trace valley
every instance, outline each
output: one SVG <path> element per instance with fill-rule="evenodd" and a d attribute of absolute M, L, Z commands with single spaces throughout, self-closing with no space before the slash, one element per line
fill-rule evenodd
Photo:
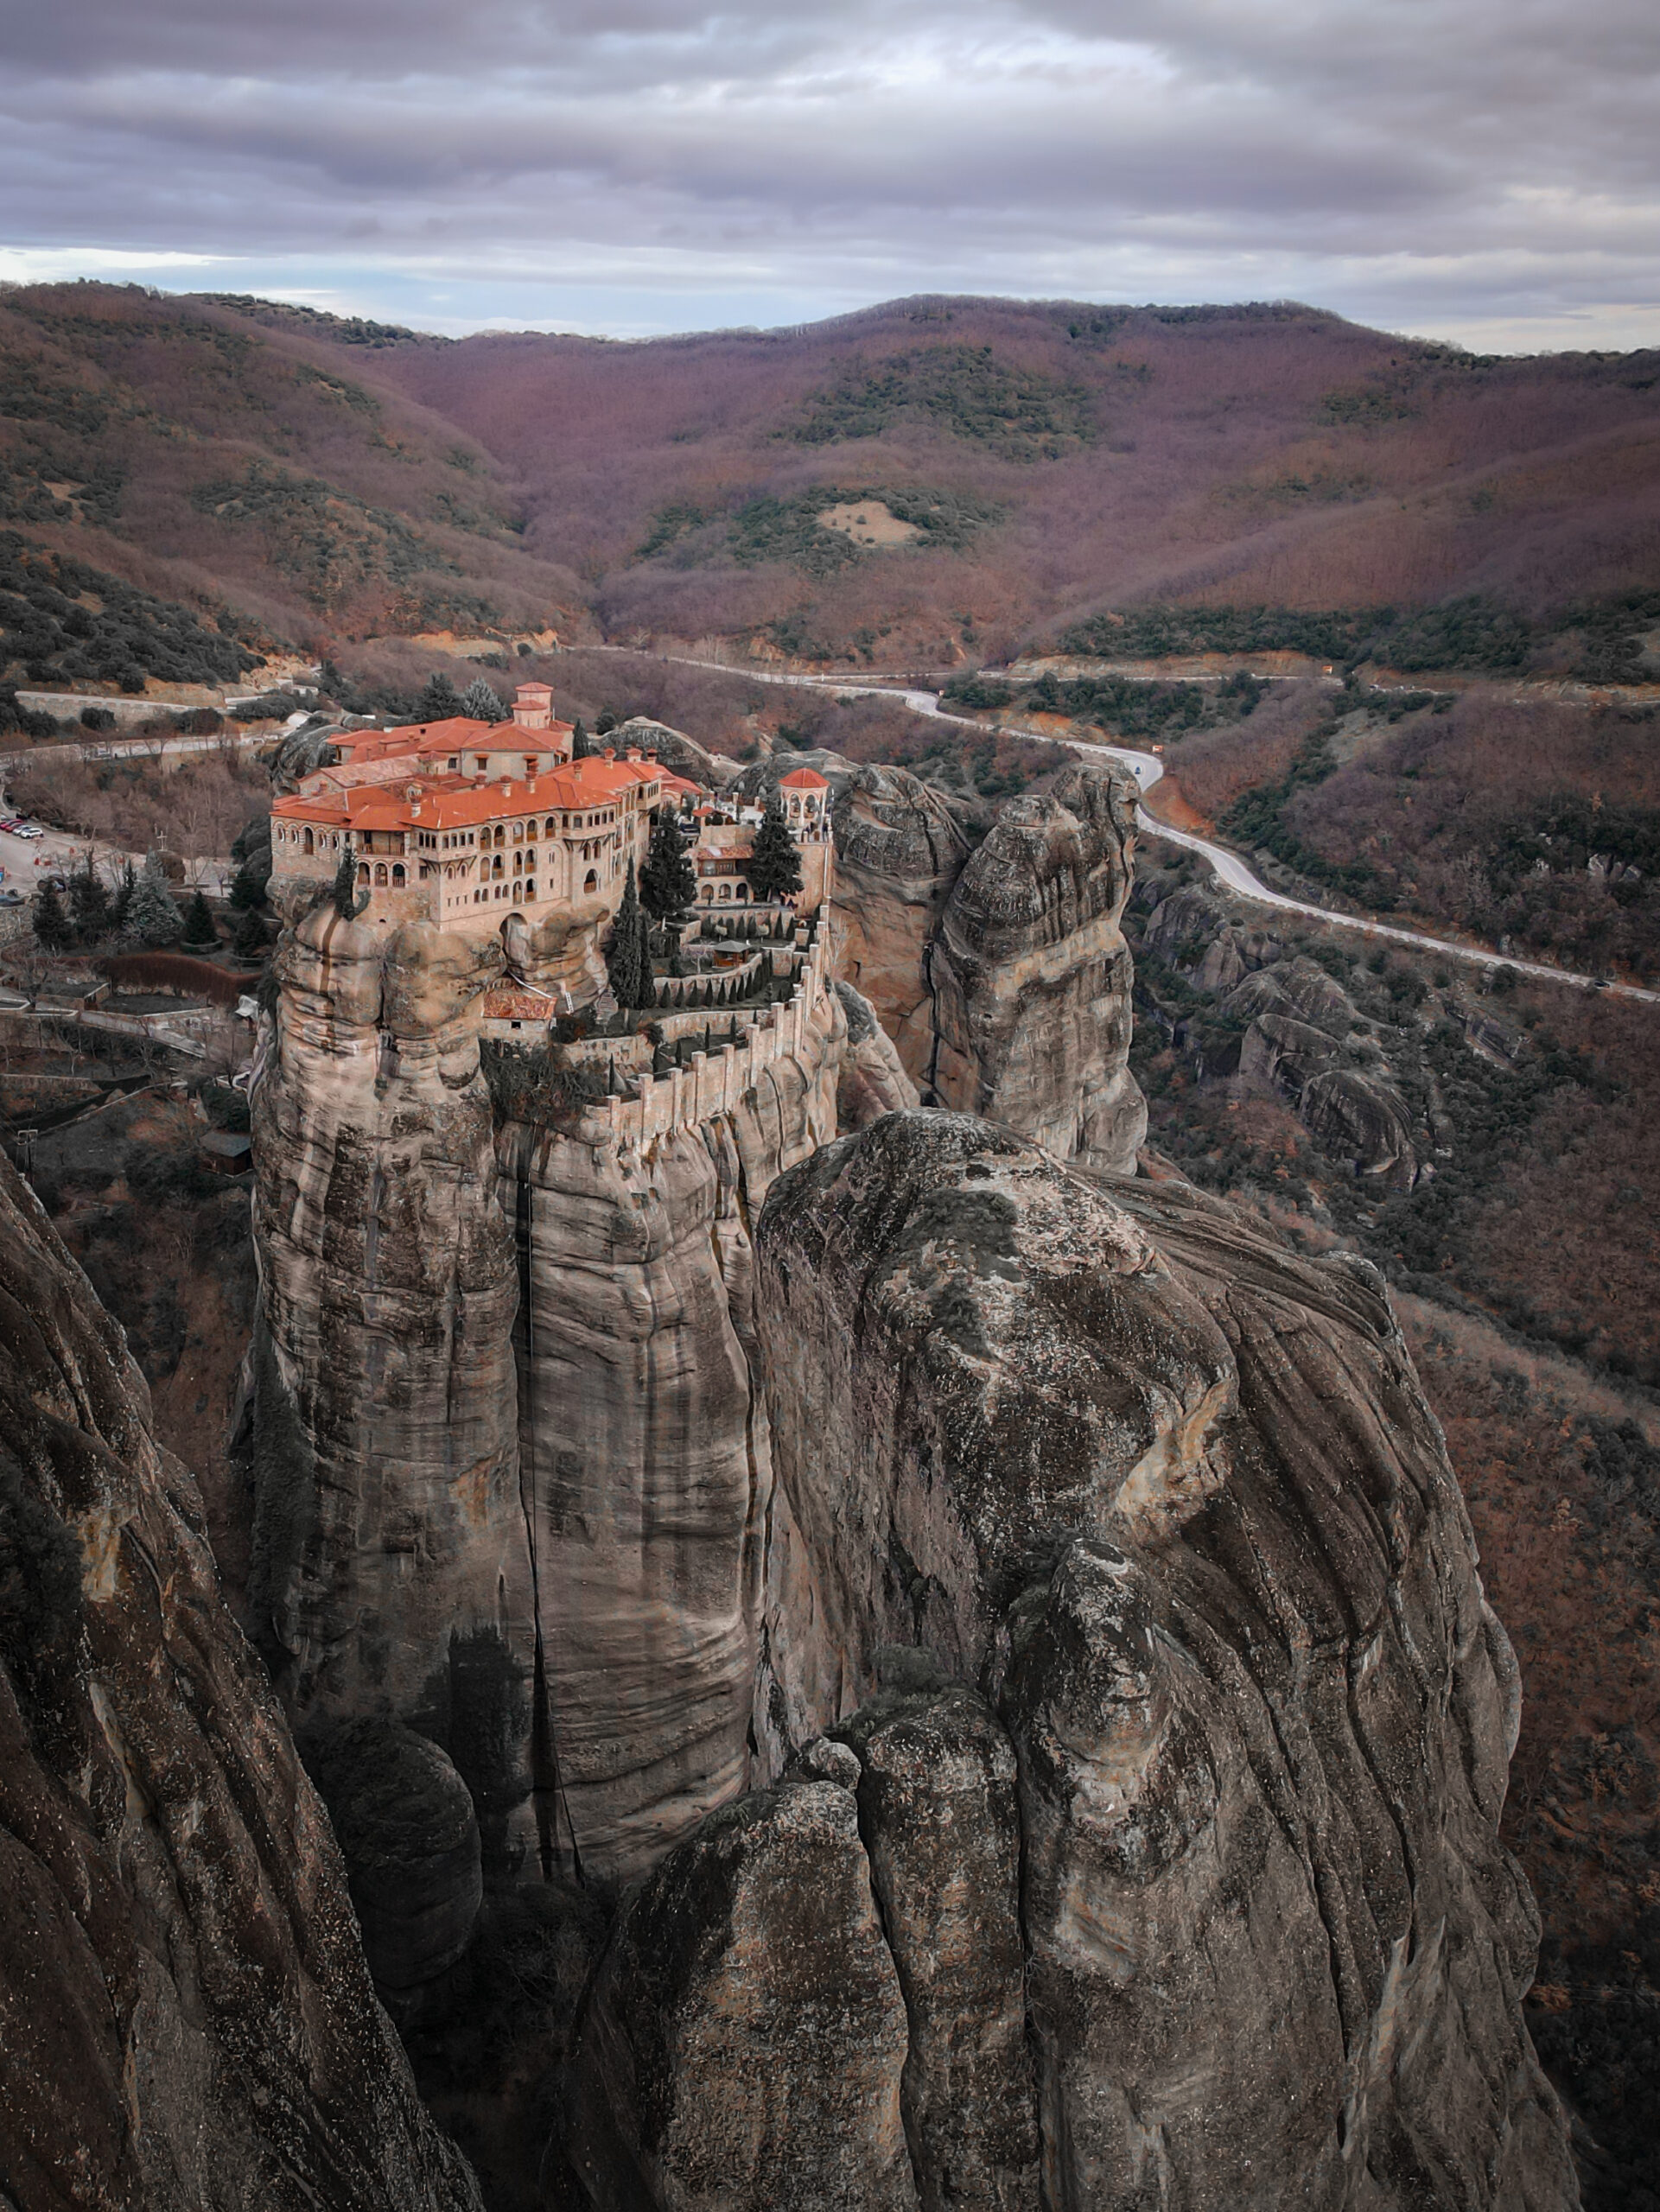
<path fill-rule="evenodd" d="M 1202 310 L 911 299 L 817 327 L 617 345 L 522 333 L 449 341 L 245 298 L 81 285 L 0 294 L 6 800 L 96 859 L 51 927 L 0 944 L 6 1164 L 0 1166 L 0 1703 L 12 1938 L 48 1999 L 32 2024 L 0 1975 L 0 2155 L 27 2212 L 74 2142 L 88 2202 L 537 2212 L 1168 2204 L 1638 2212 L 1659 2200 L 1660 1349 L 1653 1300 L 1660 1198 L 1660 591 L 1654 356 L 1482 359 L 1286 304 Z M 106 698 L 142 718 L 137 737 L 82 719 Z"/>

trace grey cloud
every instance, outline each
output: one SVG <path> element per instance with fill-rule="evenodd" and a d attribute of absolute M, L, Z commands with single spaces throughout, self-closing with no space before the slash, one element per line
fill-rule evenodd
<path fill-rule="evenodd" d="M 462 16 L 448 0 L 276 0 L 258 15 L 195 0 L 73 0 L 13 22 L 0 88 L 0 198 L 14 245 L 286 256 L 302 270 L 375 250 L 429 285 L 516 264 L 526 282 L 582 281 L 610 255 L 620 271 L 680 270 L 693 289 L 844 304 L 848 291 L 962 288 L 1105 290 L 1119 274 L 1166 271 L 1165 291 L 1304 290 L 1387 320 L 1415 298 L 1441 315 L 1517 312 L 1573 318 L 1656 296 L 1660 170 L 1651 125 L 1660 47 L 1651 0 L 920 0 L 902 12 L 864 0 L 799 10 L 749 0 L 695 17 L 667 0 L 485 1 Z"/>

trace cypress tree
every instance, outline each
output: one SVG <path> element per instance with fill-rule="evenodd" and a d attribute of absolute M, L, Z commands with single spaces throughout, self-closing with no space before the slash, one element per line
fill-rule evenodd
<path fill-rule="evenodd" d="M 67 948 L 72 938 L 71 925 L 59 893 L 49 881 L 35 894 L 33 915 L 34 935 L 41 947 L 49 952 L 60 952 Z"/>
<path fill-rule="evenodd" d="M 135 885 L 126 910 L 125 930 L 149 948 L 159 949 L 177 945 L 183 933 L 183 924 L 157 856 L 153 852 L 147 859 Z"/>
<path fill-rule="evenodd" d="M 202 892 L 198 888 L 191 901 L 184 921 L 183 941 L 188 946 L 201 949 L 217 949 L 218 931 Z"/>
<path fill-rule="evenodd" d="M 582 719 L 579 715 L 573 724 L 572 755 L 573 760 L 588 757 L 591 748 L 588 733 Z"/>
<path fill-rule="evenodd" d="M 800 892 L 802 886 L 799 851 L 787 827 L 780 791 L 775 787 L 770 794 L 761 824 L 756 834 L 747 870 L 754 897 L 766 903 Z"/>
<path fill-rule="evenodd" d="M 641 995 L 642 966 L 646 978 L 650 979 L 649 950 L 645 918 L 639 900 L 633 858 L 627 865 L 623 896 L 614 925 L 611 944 L 607 956 L 607 976 L 612 991 L 621 1008 L 634 1008 L 652 1002 Z"/>
<path fill-rule="evenodd" d="M 115 931 L 124 931 L 137 878 L 132 861 L 130 858 L 124 861 L 121 875 L 111 902 L 109 920 L 111 929 Z"/>
<path fill-rule="evenodd" d="M 251 960 L 262 955 L 268 944 L 268 935 L 264 923 L 255 907 L 243 909 L 233 940 L 233 950 L 239 957 Z"/>
<path fill-rule="evenodd" d="M 111 902 L 105 886 L 98 873 L 90 850 L 80 868 L 69 878 L 69 901 L 75 934 L 84 942 L 93 942 L 105 935 L 111 927 Z"/>
<path fill-rule="evenodd" d="M 665 808 L 658 811 L 639 880 L 639 895 L 647 911 L 662 921 L 690 906 L 696 899 L 696 880 L 692 867 L 671 810 Z"/>

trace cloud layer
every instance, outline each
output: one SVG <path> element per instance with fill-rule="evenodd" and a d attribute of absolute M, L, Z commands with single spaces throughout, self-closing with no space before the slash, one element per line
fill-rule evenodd
<path fill-rule="evenodd" d="M 824 0 L 808 13 L 773 0 L 741 0 L 701 16 L 666 0 L 274 0 L 258 11 L 210 0 L 73 0 L 11 14 L 0 82 L 1 276 L 137 274 L 169 287 L 258 289 L 448 329 L 523 323 L 621 332 L 805 319 L 903 292 L 974 290 L 1105 299 L 1301 296 L 1367 321 L 1497 347 L 1660 344 L 1660 19 L 1650 0 Z"/>

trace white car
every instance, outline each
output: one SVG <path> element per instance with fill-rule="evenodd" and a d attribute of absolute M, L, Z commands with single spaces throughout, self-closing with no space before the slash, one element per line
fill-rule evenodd
<path fill-rule="evenodd" d="M 36 840 L 43 838 L 45 832 L 41 827 L 27 824 L 22 824 L 12 833 L 23 839 Z"/>

